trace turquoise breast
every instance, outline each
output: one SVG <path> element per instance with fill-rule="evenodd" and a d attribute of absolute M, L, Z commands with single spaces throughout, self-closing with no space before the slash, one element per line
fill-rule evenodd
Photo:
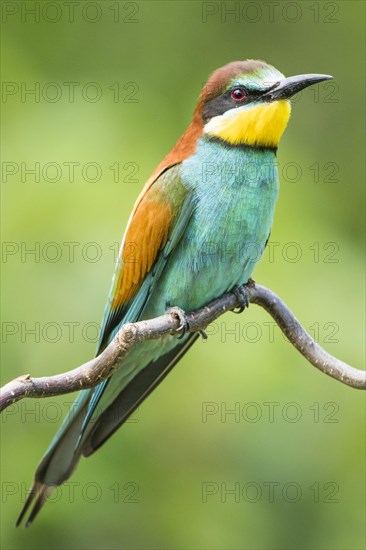
<path fill-rule="evenodd" d="M 195 197 L 195 209 L 183 237 L 169 259 L 169 266 L 165 269 L 154 293 L 154 304 L 160 307 L 166 304 L 175 304 L 188 311 L 201 307 L 210 300 L 229 290 L 234 286 L 247 282 L 262 254 L 271 229 L 278 192 L 278 178 L 275 151 L 268 149 L 258 149 L 228 146 L 222 142 L 201 137 L 195 154 L 182 163 L 180 170 L 180 176 L 183 183 Z"/>
<path fill-rule="evenodd" d="M 278 189 L 278 182 L 275 153 L 269 150 L 259 150 L 229 147 L 215 141 L 209 141 L 203 138 L 199 142 L 196 153 L 180 165 L 180 178 L 195 198 L 195 208 L 182 238 L 171 254 L 161 276 L 155 281 L 154 290 L 143 314 L 143 318 L 152 318 L 164 313 L 168 306 L 179 306 L 187 312 L 196 310 L 237 285 L 246 283 L 262 253 L 271 228 Z M 181 340 L 169 335 L 161 339 L 146 342 L 134 349 L 123 362 L 123 368 L 118 369 L 113 376 L 113 391 L 109 388 L 108 399 L 109 403 L 135 375 L 150 362 L 157 359 L 188 338 L 188 334 Z"/>

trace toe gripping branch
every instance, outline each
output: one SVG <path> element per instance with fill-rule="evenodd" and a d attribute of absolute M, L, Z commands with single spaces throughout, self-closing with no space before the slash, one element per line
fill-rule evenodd
<path fill-rule="evenodd" d="M 249 302 L 250 304 L 249 298 L 248 285 L 249 285 L 253 283 L 250 279 L 247 284 L 247 285 L 237 286 L 234 287 L 231 291 L 236 297 L 238 301 L 239 305 L 238 308 L 233 309 L 232 311 L 237 314 L 239 314 L 243 312 L 245 308 L 249 307 Z"/>
<path fill-rule="evenodd" d="M 178 306 L 168 308 L 167 312 L 179 319 L 180 325 L 178 329 L 179 336 L 177 336 L 177 339 L 182 339 L 189 330 L 190 326 L 188 320 L 187 315 L 185 311 Z M 207 340 L 208 337 L 205 331 L 202 329 L 197 332 L 202 336 L 203 340 Z"/>
<path fill-rule="evenodd" d="M 243 313 L 244 309 L 248 308 L 250 303 L 248 287 L 255 285 L 255 282 L 250 278 L 247 283 L 238 287 L 237 285 L 230 291 L 236 296 L 239 306 L 231 311 L 237 314 Z M 169 313 L 178 319 L 180 323 L 180 325 L 177 331 L 178 333 L 177 339 L 182 339 L 189 330 L 190 328 L 188 317 L 185 311 L 177 306 L 172 307 L 168 307 L 167 313 Z M 201 336 L 203 340 L 207 340 L 208 336 L 205 330 L 201 329 L 202 330 L 197 331 Z"/>

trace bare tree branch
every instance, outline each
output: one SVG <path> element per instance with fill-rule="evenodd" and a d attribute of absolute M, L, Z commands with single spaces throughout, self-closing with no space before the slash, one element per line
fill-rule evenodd
<path fill-rule="evenodd" d="M 181 321 L 174 309 L 154 319 L 132 323 L 127 323 L 121 328 L 107 348 L 97 357 L 71 371 L 50 377 L 33 378 L 28 374 L 17 378 L 4 386 L 0 391 L 0 412 L 13 403 L 24 398 L 36 398 L 60 395 L 95 386 L 111 375 L 117 366 L 131 350 L 145 340 L 158 339 L 167 334 L 180 335 Z M 313 366 L 342 383 L 357 389 L 366 389 L 366 372 L 352 367 L 329 354 L 318 345 L 305 330 L 281 299 L 269 289 L 252 282 L 241 287 L 246 290 L 249 302 L 263 307 L 273 318 L 291 343 Z M 189 327 L 189 332 L 202 332 L 204 328 L 226 312 L 241 306 L 240 298 L 232 293 L 227 293 L 196 312 L 185 314 Z"/>

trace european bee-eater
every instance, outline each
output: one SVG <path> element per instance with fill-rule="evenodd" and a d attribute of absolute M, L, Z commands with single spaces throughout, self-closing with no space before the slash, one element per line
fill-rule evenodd
<path fill-rule="evenodd" d="M 105 311 L 97 354 L 105 348 L 123 324 L 162 315 L 169 306 L 178 306 L 184 310 L 193 311 L 249 280 L 269 238 L 279 186 L 276 164 L 276 153 L 279 142 L 289 120 L 291 108 L 289 98 L 302 89 L 332 77 L 319 74 L 308 74 L 287 78 L 272 66 L 260 61 L 248 60 L 230 63 L 214 72 L 202 90 L 191 124 L 150 177 L 136 202 L 123 239 L 108 301 Z M 186 332 L 180 339 L 169 335 L 160 340 L 148 341 L 134 349 L 118 367 L 112 376 L 95 388 L 81 392 L 38 467 L 32 489 L 18 520 L 18 525 L 34 499 L 34 504 L 26 524 L 30 526 L 54 486 L 60 485 L 71 476 L 81 456 L 90 456 L 121 426 L 136 408 L 158 385 L 196 340 L 199 335 Z"/>

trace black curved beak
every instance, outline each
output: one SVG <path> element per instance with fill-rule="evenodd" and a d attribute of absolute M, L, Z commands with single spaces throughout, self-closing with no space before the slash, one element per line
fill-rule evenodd
<path fill-rule="evenodd" d="M 277 83 L 268 90 L 261 98 L 264 101 L 272 101 L 291 98 L 296 93 L 312 85 L 323 81 L 332 79 L 333 77 L 329 75 L 315 74 L 306 74 L 302 75 L 299 75 L 287 78 Z"/>

